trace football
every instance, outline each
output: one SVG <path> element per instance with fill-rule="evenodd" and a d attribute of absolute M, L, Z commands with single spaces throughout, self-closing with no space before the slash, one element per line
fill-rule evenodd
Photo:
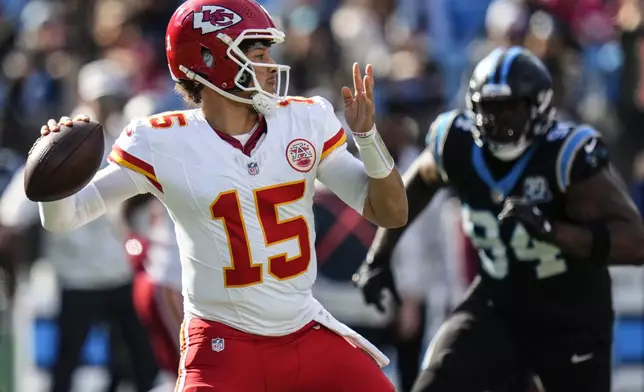
<path fill-rule="evenodd" d="M 95 122 L 74 121 L 72 127 L 61 126 L 59 132 L 52 132 L 45 136 L 41 136 L 32 147 L 29 153 L 25 167 L 24 186 L 27 197 L 33 201 L 46 202 L 59 200 L 74 194 L 88 184 L 100 167 L 104 156 L 105 144 L 102 124 Z"/>

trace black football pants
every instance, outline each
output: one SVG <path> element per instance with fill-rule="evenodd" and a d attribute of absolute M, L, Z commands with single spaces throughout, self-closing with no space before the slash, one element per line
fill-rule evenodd
<path fill-rule="evenodd" d="M 504 320 L 491 302 L 475 289 L 472 293 L 443 324 L 430 344 L 421 372 L 411 392 L 526 392 L 528 388 L 527 375 L 536 373 L 545 392 L 610 392 L 611 376 L 611 334 L 591 334 L 586 331 L 564 335 L 548 335 L 533 331 L 519 331 Z"/>
<path fill-rule="evenodd" d="M 92 325 L 98 322 L 108 322 L 112 337 L 119 336 L 126 345 L 132 368 L 137 391 L 143 392 L 151 389 L 158 371 L 148 337 L 139 320 L 133 306 L 132 293 L 132 284 L 128 284 L 114 288 L 95 290 L 76 290 L 62 289 L 61 308 L 58 318 L 58 356 L 52 370 L 51 392 L 66 392 L 70 391 L 72 376 L 79 362 L 82 348 Z M 111 368 L 116 364 L 110 363 Z M 116 343 L 112 338 L 111 343 Z"/>

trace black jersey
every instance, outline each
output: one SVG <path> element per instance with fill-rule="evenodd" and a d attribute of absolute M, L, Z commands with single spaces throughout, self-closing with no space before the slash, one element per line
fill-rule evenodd
<path fill-rule="evenodd" d="M 506 197 L 522 197 L 536 204 L 551 221 L 571 221 L 566 213 L 565 194 L 568 186 L 588 178 L 608 165 L 608 153 L 597 132 L 592 127 L 557 123 L 544 135 L 536 139 L 519 158 L 511 162 L 502 161 L 492 156 L 487 149 L 477 144 L 470 133 L 474 125 L 471 116 L 461 111 L 452 111 L 440 115 L 432 125 L 428 138 L 428 148 L 433 156 L 439 171 L 444 178 L 456 191 L 462 203 L 462 218 L 464 230 L 478 251 L 481 282 L 491 294 L 495 304 L 522 319 L 571 319 L 573 323 L 585 323 L 599 315 L 612 315 L 610 279 L 607 267 L 594 265 L 587 261 L 572 258 L 564 254 L 556 246 L 533 239 L 520 223 L 506 222 L 500 223 L 497 218 Z"/>

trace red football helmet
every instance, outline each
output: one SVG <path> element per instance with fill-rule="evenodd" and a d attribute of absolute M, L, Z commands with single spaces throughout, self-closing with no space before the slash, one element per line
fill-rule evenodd
<path fill-rule="evenodd" d="M 188 0 L 176 10 L 169 23 L 166 36 L 166 52 L 171 75 L 174 80 L 193 80 L 203 84 L 230 99 L 256 106 L 266 106 L 267 102 L 266 98 L 281 100 L 288 90 L 288 74 L 290 67 L 278 64 L 252 62 L 239 47 L 244 40 L 267 40 L 274 44 L 284 42 L 285 34 L 276 28 L 272 19 L 266 10 L 254 0 Z M 266 91 L 260 86 L 253 67 L 274 67 L 277 71 L 276 94 Z M 256 92 L 251 100 L 231 93 L 231 90 Z M 284 78 L 286 86 L 281 86 Z"/>

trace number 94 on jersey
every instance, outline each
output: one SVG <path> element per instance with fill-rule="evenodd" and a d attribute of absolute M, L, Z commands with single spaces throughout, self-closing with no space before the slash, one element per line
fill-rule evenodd
<path fill-rule="evenodd" d="M 488 211 L 470 209 L 463 206 L 462 213 L 464 232 L 471 238 L 473 245 L 477 248 L 482 266 L 489 275 L 497 279 L 502 279 L 506 277 L 509 271 L 509 260 L 520 262 L 530 262 L 534 264 L 536 278 L 542 279 L 558 275 L 566 272 L 567 266 L 559 248 L 532 238 L 521 224 L 517 223 L 511 232 L 509 241 L 504 241 L 501 237 L 500 224 L 495 215 Z"/>

